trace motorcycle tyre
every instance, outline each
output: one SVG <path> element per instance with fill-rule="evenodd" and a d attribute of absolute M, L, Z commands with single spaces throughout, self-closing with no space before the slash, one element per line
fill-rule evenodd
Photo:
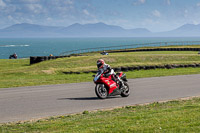
<path fill-rule="evenodd" d="M 127 86 L 128 90 L 128 92 L 126 93 L 125 94 L 122 90 L 121 95 L 123 97 L 128 97 L 130 93 L 129 85 L 125 82 L 124 81 L 124 85 Z"/>
<path fill-rule="evenodd" d="M 95 92 L 98 97 L 98 98 L 103 99 L 107 98 L 108 94 L 108 91 L 105 87 L 104 84 L 97 84 L 95 88 Z M 106 95 L 101 95 L 99 92 L 100 87 L 104 87 L 103 90 L 104 88 L 105 94 Z"/>

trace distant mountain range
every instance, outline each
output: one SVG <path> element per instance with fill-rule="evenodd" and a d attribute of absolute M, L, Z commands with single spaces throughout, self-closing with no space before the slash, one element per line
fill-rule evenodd
<path fill-rule="evenodd" d="M 109 25 L 103 23 L 85 24 L 84 25 L 77 23 L 71 25 L 67 27 L 46 26 L 24 23 L 20 23 L 22 24 L 16 24 L 6 28 L 2 29 L 0 29 L 0 38 L 14 37 L 18 38 L 35 37 L 195 37 L 200 36 L 200 25 L 186 24 L 174 30 L 164 32 L 160 32 L 154 33 L 144 28 L 129 29 L 125 29 L 119 26 Z"/>

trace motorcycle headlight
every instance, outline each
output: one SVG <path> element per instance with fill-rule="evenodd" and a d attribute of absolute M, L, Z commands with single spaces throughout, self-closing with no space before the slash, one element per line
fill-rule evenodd
<path fill-rule="evenodd" d="M 98 77 L 95 77 L 93 80 L 95 83 L 98 79 Z"/>

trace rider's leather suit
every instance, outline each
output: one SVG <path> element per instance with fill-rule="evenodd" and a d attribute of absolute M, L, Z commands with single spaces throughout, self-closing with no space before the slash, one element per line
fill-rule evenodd
<path fill-rule="evenodd" d="M 122 80 L 117 76 L 113 69 L 111 69 L 110 65 L 106 64 L 104 64 L 102 68 L 99 68 L 97 74 L 96 79 L 97 79 L 102 75 L 100 74 L 104 74 L 107 78 L 107 76 L 113 75 L 113 79 L 116 83 L 117 80 L 121 82 L 122 86 L 124 86 L 124 84 Z"/>

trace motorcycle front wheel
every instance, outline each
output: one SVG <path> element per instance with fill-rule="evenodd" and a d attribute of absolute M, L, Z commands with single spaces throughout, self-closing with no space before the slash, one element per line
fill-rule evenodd
<path fill-rule="evenodd" d="M 95 92 L 97 96 L 101 99 L 103 99 L 107 98 L 108 94 L 108 92 L 104 85 L 105 84 L 97 84 L 95 88 Z"/>

